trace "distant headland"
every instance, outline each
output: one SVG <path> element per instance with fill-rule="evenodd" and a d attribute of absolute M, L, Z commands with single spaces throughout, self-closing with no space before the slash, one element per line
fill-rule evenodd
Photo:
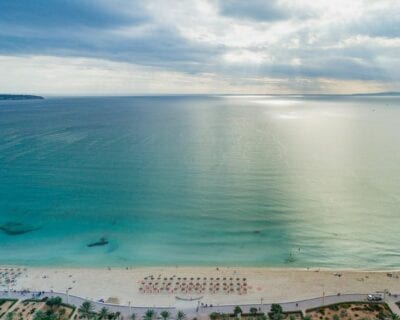
<path fill-rule="evenodd" d="M 0 100 L 28 100 L 39 99 L 43 99 L 45 98 L 41 96 L 31 95 L 22 95 L 4 94 L 0 94 Z"/>

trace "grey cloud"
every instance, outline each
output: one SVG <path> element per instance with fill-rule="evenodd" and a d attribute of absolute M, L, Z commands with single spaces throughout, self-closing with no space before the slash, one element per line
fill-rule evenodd
<path fill-rule="evenodd" d="M 105 9 L 100 6 L 92 13 L 89 4 L 94 2 L 86 1 L 84 21 L 72 16 L 65 17 L 60 13 L 55 17 L 38 21 L 30 19 L 21 20 L 10 17 L 0 20 L 0 54 L 28 54 L 88 57 L 127 62 L 145 66 L 153 66 L 189 74 L 214 73 L 223 78 L 237 78 L 251 84 L 254 78 L 280 78 L 297 83 L 293 86 L 310 86 L 310 82 L 303 82 L 297 79 L 305 78 L 317 81 L 321 78 L 344 80 L 370 80 L 385 81 L 389 79 L 400 79 L 398 67 L 392 65 L 400 54 L 397 47 L 388 48 L 380 47 L 378 43 L 369 45 L 355 43 L 340 47 L 344 40 L 359 35 L 377 36 L 388 38 L 400 37 L 400 16 L 388 9 L 371 13 L 347 24 L 337 22 L 324 29 L 301 26 L 269 47 L 245 47 L 248 51 L 264 53 L 273 60 L 255 65 L 245 61 L 241 64 L 230 64 L 223 61 L 221 56 L 233 49 L 222 45 L 215 45 L 193 41 L 182 36 L 173 26 L 162 25 L 138 3 L 133 7 L 133 15 L 124 14 L 120 17 L 119 11 L 99 14 L 101 18 L 97 18 L 97 12 Z M 316 14 L 293 10 L 283 6 L 280 2 L 273 0 L 269 1 L 221 0 L 218 4 L 221 15 L 228 16 L 239 21 L 243 19 L 248 23 L 258 27 L 261 22 L 275 23 L 287 20 L 305 19 Z M 145 31 L 134 36 L 114 31 L 121 27 L 132 28 L 144 27 Z M 292 37 L 298 39 L 299 45 L 296 49 L 288 46 Z M 65 4 L 70 11 L 79 5 L 77 1 Z M 21 10 L 15 17 L 37 15 Z M 297 65 L 292 63 L 292 59 L 299 59 L 302 63 Z M 61 22 L 68 18 L 71 23 L 67 26 Z M 29 8 L 35 11 L 35 6 L 31 3 Z"/>
<path fill-rule="evenodd" d="M 285 19 L 289 17 L 288 12 L 285 8 L 280 6 L 277 1 L 273 0 L 256 0 L 252 1 L 238 0 L 220 0 L 219 5 L 220 11 L 222 15 L 245 19 L 250 19 L 258 21 L 273 21 Z"/>

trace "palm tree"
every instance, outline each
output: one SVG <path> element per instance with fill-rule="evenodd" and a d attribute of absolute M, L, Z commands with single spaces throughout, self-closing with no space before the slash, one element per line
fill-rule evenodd
<path fill-rule="evenodd" d="M 89 319 L 93 312 L 94 308 L 93 304 L 89 301 L 84 301 L 79 309 L 79 310 L 86 319 Z"/>
<path fill-rule="evenodd" d="M 61 305 L 62 301 L 61 297 L 60 297 L 56 296 L 58 297 L 53 297 L 49 298 L 46 302 L 46 305 L 50 307 L 50 308 L 53 312 Z"/>
<path fill-rule="evenodd" d="M 132 320 L 136 320 L 136 314 L 134 313 L 132 313 L 129 319 Z"/>
<path fill-rule="evenodd" d="M 178 311 L 177 315 L 176 316 L 176 320 L 185 320 L 186 318 L 185 312 L 184 314 L 182 311 Z"/>
<path fill-rule="evenodd" d="M 250 308 L 250 312 L 253 316 L 258 313 L 256 312 L 258 311 L 257 308 L 253 307 Z"/>
<path fill-rule="evenodd" d="M 155 314 L 154 310 L 150 309 L 148 309 L 144 315 L 143 318 L 143 320 L 154 320 L 156 317 L 156 312 Z"/>
<path fill-rule="evenodd" d="M 170 313 L 167 311 L 165 310 L 160 313 L 160 314 L 163 319 L 163 320 L 167 320 L 170 316 Z"/>
<path fill-rule="evenodd" d="M 239 316 L 238 315 L 243 313 L 241 308 L 239 307 L 241 306 L 235 306 L 234 310 L 233 314 L 234 312 L 235 317 Z"/>
<path fill-rule="evenodd" d="M 116 312 L 115 313 L 115 317 L 117 320 L 121 319 L 120 318 L 121 313 L 118 311 Z"/>
<path fill-rule="evenodd" d="M 107 319 L 107 318 L 109 314 L 109 312 L 107 308 L 104 307 L 100 310 L 99 315 L 99 319 Z"/>

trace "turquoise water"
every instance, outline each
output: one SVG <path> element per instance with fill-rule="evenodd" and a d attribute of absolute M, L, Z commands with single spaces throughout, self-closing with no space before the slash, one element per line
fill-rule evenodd
<path fill-rule="evenodd" d="M 0 229 L 0 264 L 84 266 L 204 265 L 280 266 L 301 267 L 399 268 L 400 261 L 400 98 L 396 97 L 206 96 L 172 96 L 162 97 L 76 98 L 49 98 L 43 101 L 0 102 Z M 108 246 L 88 248 L 87 244 L 95 241 L 104 236 L 111 242 Z M 22 234 L 6 234 L 7 226 L 30 231 Z"/>

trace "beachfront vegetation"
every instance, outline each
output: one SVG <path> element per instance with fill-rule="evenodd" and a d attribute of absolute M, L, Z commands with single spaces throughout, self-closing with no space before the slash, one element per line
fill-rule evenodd
<path fill-rule="evenodd" d="M 222 313 L 214 312 L 209 315 L 211 320 L 238 320 L 239 318 L 242 320 L 268 320 L 266 319 L 273 320 L 302 320 L 302 314 L 300 311 L 296 312 L 283 312 L 281 305 L 277 304 L 273 304 L 268 315 L 268 316 L 264 313 L 260 311 L 260 309 L 253 307 L 249 309 L 249 313 L 244 313 L 241 308 L 237 306 L 233 309 L 233 313 Z M 330 319 L 321 319 L 324 320 L 332 320 Z"/>
<path fill-rule="evenodd" d="M 208 315 L 211 320 L 237 320 L 239 314 L 234 314 L 222 313 L 214 312 Z M 255 314 L 253 309 L 253 313 L 241 313 L 240 315 L 240 319 L 245 320 L 266 320 L 267 318 L 264 313 L 259 313 L 257 309 L 256 309 Z"/>
<path fill-rule="evenodd" d="M 238 315 L 243 313 L 241 308 L 239 307 L 241 306 L 235 306 L 235 307 L 233 312 L 236 318 Z"/>
<path fill-rule="evenodd" d="M 17 301 L 16 299 L 0 299 L 0 318 L 14 305 Z"/>
<path fill-rule="evenodd" d="M 19 302 L 16 306 L 12 311 L 7 313 L 2 319 L 9 320 L 66 320 L 70 318 L 75 309 L 74 306 L 67 305 L 62 303 L 62 299 L 59 297 L 52 298 L 45 298 L 41 300 L 30 299 Z M 18 302 L 15 299 L 14 303 Z"/>
<path fill-rule="evenodd" d="M 160 314 L 163 319 L 164 320 L 168 320 L 170 317 L 170 313 L 167 311 L 165 310 L 160 313 Z"/>
<path fill-rule="evenodd" d="M 92 303 L 89 301 L 84 301 L 79 309 L 79 311 L 82 315 L 84 317 L 87 319 L 90 319 L 92 316 L 94 311 L 94 307 Z"/>
<path fill-rule="evenodd" d="M 221 316 L 221 314 L 216 312 L 213 312 L 209 314 L 209 318 L 212 320 L 216 320 L 220 318 Z"/>
<path fill-rule="evenodd" d="M 253 316 L 257 314 L 258 310 L 256 309 L 258 308 L 252 307 L 250 308 L 250 312 Z"/>
<path fill-rule="evenodd" d="M 129 318 L 131 320 L 136 320 L 136 314 L 134 313 L 132 313 Z"/>
<path fill-rule="evenodd" d="M 269 318 L 273 320 L 283 320 L 285 317 L 283 313 L 283 310 L 281 305 L 279 304 L 272 304 L 271 307 L 269 315 Z"/>
<path fill-rule="evenodd" d="M 352 302 L 347 303 L 342 303 L 311 309 L 306 311 L 306 316 L 308 316 L 310 320 L 318 320 L 327 318 L 335 320 L 340 319 L 377 319 L 382 320 L 389 319 L 393 319 L 393 314 L 387 304 L 383 303 Z"/>
<path fill-rule="evenodd" d="M 102 320 L 103 319 L 107 319 L 107 318 L 109 314 L 109 312 L 107 308 L 103 307 L 100 311 L 98 317 L 98 318 Z"/>
<path fill-rule="evenodd" d="M 143 320 L 154 320 L 157 316 L 154 310 L 150 309 L 148 309 L 145 313 L 143 317 Z"/>
<path fill-rule="evenodd" d="M 47 314 L 49 313 L 46 313 L 41 310 L 40 310 L 36 312 L 34 317 L 33 320 L 57 320 L 57 316 L 53 313 Z"/>
<path fill-rule="evenodd" d="M 272 312 L 270 313 L 277 314 L 282 314 L 283 312 L 282 306 L 279 304 L 272 304 L 271 307 L 270 311 Z"/>
<path fill-rule="evenodd" d="M 61 306 L 62 302 L 62 301 L 61 297 L 51 297 L 46 301 L 46 305 L 54 312 L 55 310 Z"/>
<path fill-rule="evenodd" d="M 178 311 L 176 316 L 176 320 L 185 320 L 186 318 L 186 316 L 184 312 L 180 311 Z"/>
<path fill-rule="evenodd" d="M 14 312 L 9 312 L 6 317 L 6 320 L 12 320 L 14 317 Z"/>

